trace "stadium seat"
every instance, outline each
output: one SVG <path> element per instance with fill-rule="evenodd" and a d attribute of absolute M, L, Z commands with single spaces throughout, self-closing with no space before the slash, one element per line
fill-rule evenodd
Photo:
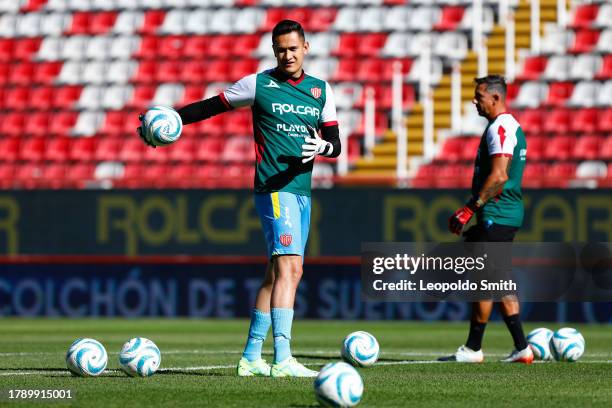
<path fill-rule="evenodd" d="M 157 37 L 147 35 L 142 37 L 138 48 L 133 55 L 137 58 L 146 60 L 153 59 L 157 55 L 157 51 L 160 46 L 160 39 Z"/>
<path fill-rule="evenodd" d="M 600 147 L 601 148 L 603 144 L 603 138 L 599 136 L 590 134 L 592 135 L 585 135 L 578 137 L 573 150 L 572 149 L 573 158 L 577 160 L 595 160 L 599 158 Z"/>
<path fill-rule="evenodd" d="M 52 13 L 44 15 L 41 20 L 40 34 L 46 36 L 61 36 L 69 27 L 72 21 L 71 14 L 58 12 L 59 13 Z"/>
<path fill-rule="evenodd" d="M 219 59 L 215 60 L 212 60 L 208 65 L 206 69 L 205 80 L 211 82 L 226 82 L 231 80 L 229 75 L 232 63 L 228 60 L 224 59 Z"/>
<path fill-rule="evenodd" d="M 528 162 L 538 162 L 544 158 L 544 151 L 546 146 L 548 142 L 547 138 L 539 136 L 535 136 L 527 133 L 528 154 L 527 158 Z"/>
<path fill-rule="evenodd" d="M 208 37 L 202 36 L 194 36 L 196 35 L 187 37 L 184 46 L 183 50 L 183 54 L 185 58 L 201 59 L 206 56 L 208 51 L 209 45 L 209 41 Z"/>
<path fill-rule="evenodd" d="M 245 58 L 230 65 L 230 70 L 228 75 L 228 79 L 233 82 L 238 80 L 250 74 L 257 72 L 258 60 L 254 59 L 249 59 Z"/>
<path fill-rule="evenodd" d="M 568 49 L 574 40 L 574 33 L 570 30 L 568 30 L 555 24 L 546 24 L 544 27 L 544 35 L 541 41 L 540 47 L 543 54 L 565 54 L 567 49 Z"/>
<path fill-rule="evenodd" d="M 25 139 L 21 142 L 19 156 L 21 161 L 36 162 L 40 162 L 43 158 L 44 151 L 45 145 L 45 138 L 41 137 L 34 137 Z"/>
<path fill-rule="evenodd" d="M 572 115 L 572 119 L 570 123 L 570 131 L 581 134 L 596 132 L 597 128 L 598 112 L 596 108 L 588 108 L 586 109 L 581 109 L 576 112 Z"/>
<path fill-rule="evenodd" d="M 4 138 L 0 140 L 0 151 L 2 152 L 2 156 L 0 158 L 0 162 L 7 162 L 11 163 L 16 161 L 18 159 L 19 155 L 20 138 Z"/>
<path fill-rule="evenodd" d="M 78 115 L 76 112 L 66 111 L 61 111 L 61 112 L 54 114 L 54 119 L 50 122 L 49 131 L 52 135 L 68 135 L 76 123 Z"/>
<path fill-rule="evenodd" d="M 256 34 L 248 34 L 246 35 L 241 35 L 234 39 L 230 46 L 232 55 L 237 57 L 246 58 L 250 58 L 253 52 L 258 45 L 259 41 L 259 36 Z M 271 45 L 270 48 L 271 51 Z"/>
<path fill-rule="evenodd" d="M 528 188 L 538 188 L 542 187 L 543 183 L 543 179 L 544 175 L 548 174 L 549 168 L 548 164 L 542 163 L 532 163 L 528 161 L 526 165 L 523 173 L 522 186 Z"/>
<path fill-rule="evenodd" d="M 14 63 L 9 74 L 8 80 L 9 84 L 19 86 L 27 86 L 33 82 L 35 66 L 33 63 L 27 62 L 23 62 L 21 63 Z"/>
<path fill-rule="evenodd" d="M 569 132 L 570 120 L 572 114 L 570 110 L 563 108 L 558 108 L 550 111 L 544 118 L 543 131 L 547 133 L 558 134 L 565 134 Z"/>
<path fill-rule="evenodd" d="M 74 138 L 70 146 L 69 155 L 69 159 L 74 161 L 83 162 L 88 162 L 93 160 L 95 150 L 95 146 L 96 138 L 92 137 L 80 137 L 78 138 Z"/>
<path fill-rule="evenodd" d="M 91 21 L 91 24 L 89 28 L 89 33 L 96 35 L 100 35 L 108 33 L 113 27 L 117 19 L 117 11 L 106 11 L 104 12 L 99 12 L 94 15 Z"/>
<path fill-rule="evenodd" d="M 380 55 L 380 52 L 385 43 L 387 35 L 384 33 L 374 33 L 362 36 L 357 45 L 357 52 L 359 56 L 364 57 L 376 57 Z"/>
<path fill-rule="evenodd" d="M 164 148 L 154 148 L 146 146 L 143 152 L 142 160 L 149 163 L 157 163 L 161 164 L 163 163 L 167 163 L 169 155 L 168 149 Z M 137 139 L 139 142 L 145 144 L 141 140 Z"/>
<path fill-rule="evenodd" d="M 167 35 L 178 35 L 183 34 L 189 11 L 180 9 L 170 9 L 164 17 L 163 21 L 157 31 L 162 34 Z M 145 25 L 147 16 L 145 14 Z"/>
<path fill-rule="evenodd" d="M 246 109 L 240 109 L 225 114 L 226 116 L 224 124 L 224 134 L 231 136 L 239 136 L 252 135 L 251 112 Z"/>
<path fill-rule="evenodd" d="M 339 9 L 331 29 L 334 31 L 341 32 L 351 32 L 355 31 L 355 23 L 359 20 L 359 16 L 361 12 L 361 9 L 357 7 L 344 7 Z"/>
<path fill-rule="evenodd" d="M 227 57 L 229 52 L 232 48 L 235 41 L 236 41 L 236 37 L 229 35 L 215 35 L 208 38 L 208 50 L 207 55 L 213 58 L 223 58 Z M 268 46 L 268 55 L 271 51 L 271 43 L 269 38 L 266 38 L 266 42 Z"/>
<path fill-rule="evenodd" d="M 189 164 L 175 164 L 169 168 L 166 180 L 168 184 L 167 188 L 168 187 L 175 188 L 191 188 L 196 186 L 194 178 L 196 171 L 196 166 Z"/>
<path fill-rule="evenodd" d="M 102 137 L 98 140 L 96 145 L 93 156 L 93 160 L 98 161 L 115 161 L 121 156 L 119 155 L 122 141 L 122 138 L 118 137 L 114 137 L 114 134 L 110 133 L 106 136 Z"/>
<path fill-rule="evenodd" d="M 57 109 L 72 109 L 75 105 L 77 100 L 79 100 L 82 90 L 82 86 L 62 86 L 57 89 L 54 93 L 53 100 L 53 107 Z"/>
<path fill-rule="evenodd" d="M 575 80 L 592 80 L 596 73 L 600 71 L 602 64 L 602 59 L 600 56 L 589 54 L 581 54 L 576 57 L 571 65 L 570 75 L 570 79 Z"/>
<path fill-rule="evenodd" d="M 571 82 L 554 82 L 550 83 L 548 95 L 545 101 L 543 101 L 543 105 L 548 106 L 556 107 L 560 107 L 565 106 L 574 89 L 574 84 Z"/>
<path fill-rule="evenodd" d="M 424 6 L 420 7 L 413 8 L 411 12 L 408 17 L 408 23 L 407 28 L 412 31 L 431 31 L 436 23 L 440 22 L 441 10 L 437 7 Z"/>
<path fill-rule="evenodd" d="M 118 13 L 117 17 L 113 26 L 111 29 L 112 33 L 121 35 L 122 34 L 127 35 L 135 33 L 142 26 L 144 22 L 144 12 L 137 10 L 123 10 Z"/>
<path fill-rule="evenodd" d="M 181 64 L 177 61 L 172 60 L 168 61 L 161 61 L 158 63 L 155 75 L 155 81 L 159 83 L 178 82 L 181 78 Z"/>
<path fill-rule="evenodd" d="M 545 83 L 533 81 L 523 83 L 520 88 L 517 96 L 512 105 L 517 108 L 537 108 L 545 99 L 548 93 L 548 87 Z"/>
<path fill-rule="evenodd" d="M 110 110 L 106 112 L 105 118 L 101 127 L 98 132 L 100 134 L 106 136 L 112 136 L 119 135 L 123 132 L 124 128 L 124 124 L 126 117 L 126 113 L 120 110 Z"/>
<path fill-rule="evenodd" d="M 13 59 L 24 61 L 31 61 L 34 55 L 36 55 L 40 47 L 42 42 L 42 38 L 24 38 L 14 43 L 15 44 L 12 55 Z"/>
<path fill-rule="evenodd" d="M 357 31 L 374 33 L 382 31 L 386 29 L 384 26 L 384 18 L 387 10 L 383 7 L 375 7 L 369 7 L 363 8 L 359 16 L 359 20 L 355 22 Z"/>
<path fill-rule="evenodd" d="M 48 134 L 48 129 L 51 119 L 51 115 L 47 112 L 36 112 L 28 114 L 26 123 L 23 131 L 25 135 L 36 136 L 44 136 Z"/>
<path fill-rule="evenodd" d="M 520 81 L 525 80 L 538 80 L 546 68 L 547 62 L 547 58 L 542 56 L 532 56 L 527 58 L 526 58 L 522 69 L 516 79 Z"/>
<path fill-rule="evenodd" d="M 8 88 L 5 93 L 4 100 L 4 106 L 6 109 L 19 110 L 24 110 L 28 108 L 28 104 L 30 89 L 29 87 L 17 87 L 13 88 Z"/>
<path fill-rule="evenodd" d="M 47 142 L 46 147 L 44 153 L 44 160 L 52 162 L 58 162 L 62 163 L 66 161 L 68 157 L 68 152 L 70 144 L 70 138 L 64 136 L 53 138 Z"/>
<path fill-rule="evenodd" d="M 520 115 L 519 122 L 522 128 L 527 135 L 538 134 L 542 131 L 543 113 L 540 109 L 530 109 L 525 111 Z M 531 150 L 528 151 L 531 152 Z"/>
<path fill-rule="evenodd" d="M 604 55 L 603 58 L 601 69 L 596 75 L 595 78 L 598 79 L 612 79 L 612 54 L 607 54 L 609 55 Z"/>
<path fill-rule="evenodd" d="M 13 51 L 15 44 L 16 40 L 11 38 L 0 38 L 0 63 L 8 62 L 12 61 L 13 57 Z"/>
<path fill-rule="evenodd" d="M 579 54 L 584 53 L 588 53 L 592 51 L 597 43 L 599 38 L 600 32 L 596 30 L 582 29 L 584 30 L 577 30 L 573 45 L 567 50 L 571 53 Z"/>
<path fill-rule="evenodd" d="M 349 58 L 356 57 L 358 53 L 358 43 L 360 42 L 361 36 L 355 33 L 342 33 L 339 38 L 337 48 L 330 53 L 344 58 Z"/>
<path fill-rule="evenodd" d="M 42 62 L 35 65 L 34 77 L 32 79 L 33 83 L 40 84 L 51 85 L 55 83 L 58 76 L 61 70 L 62 66 L 62 62 Z"/>
<path fill-rule="evenodd" d="M 72 130 L 71 134 L 78 136 L 92 136 L 96 134 L 98 130 L 102 123 L 104 116 L 101 112 L 95 111 L 81 111 L 78 115 L 76 122 Z"/>
<path fill-rule="evenodd" d="M 567 106 L 574 107 L 592 107 L 596 105 L 597 96 L 600 86 L 600 82 L 588 81 L 584 81 L 578 83 L 575 87 L 570 98 L 567 103 Z"/>
<path fill-rule="evenodd" d="M 461 6 L 447 6 L 442 9 L 441 17 L 439 21 L 434 26 L 434 30 L 443 31 L 455 31 L 462 20 L 465 8 Z"/>
<path fill-rule="evenodd" d="M 153 55 L 156 55 L 163 58 L 172 59 L 178 59 L 182 57 L 183 51 L 182 51 L 185 45 L 186 39 L 184 36 L 178 35 L 168 35 L 170 36 L 160 37 L 159 44 L 158 48 Z"/>
<path fill-rule="evenodd" d="M 434 50 L 434 55 L 448 59 L 457 60 L 462 60 L 467 56 L 468 50 L 468 42 L 466 36 L 460 33 L 454 32 L 445 32 L 438 35 L 435 41 Z"/>
<path fill-rule="evenodd" d="M 337 9 L 329 7 L 318 7 L 313 9 L 313 11 L 308 22 L 305 26 L 305 29 L 310 32 L 328 32 L 330 28 L 336 19 L 337 13 Z"/>
<path fill-rule="evenodd" d="M 130 163 L 137 163 L 141 162 L 144 155 L 145 149 L 147 146 L 135 135 L 133 136 L 135 137 L 126 139 L 122 144 L 118 156 L 119 160 Z M 157 150 L 156 148 L 151 150 Z"/>
<path fill-rule="evenodd" d="M 73 188 L 82 188 L 86 186 L 87 182 L 94 179 L 94 171 L 95 167 L 91 164 L 87 163 L 76 163 L 71 165 L 70 165 L 66 172 L 65 184 Z"/>
<path fill-rule="evenodd" d="M 3 125 L 0 129 L 0 134 L 10 137 L 20 137 L 23 129 L 25 125 L 25 115 L 21 112 L 14 112 L 10 113 L 6 113 L 3 117 L 0 117 L 3 121 Z"/>
<path fill-rule="evenodd" d="M 599 28 L 612 28 L 612 4 L 608 3 L 603 3 L 598 11 L 597 16 L 593 25 Z"/>
<path fill-rule="evenodd" d="M 198 140 L 196 144 L 195 155 L 195 159 L 199 161 L 211 163 L 217 163 L 219 160 L 224 149 L 225 141 L 226 141 L 225 137 L 218 137 L 210 136 Z"/>
<path fill-rule="evenodd" d="M 569 27 L 576 29 L 584 29 L 592 27 L 593 24 L 598 14 L 599 6 L 595 4 L 581 4 L 573 10 L 571 21 Z"/>
<path fill-rule="evenodd" d="M 490 7 L 486 6 L 482 10 L 482 22 L 481 26 L 484 33 L 489 33 L 493 30 L 494 20 L 494 12 Z M 465 31 L 470 31 L 473 26 L 473 9 L 471 6 L 466 8 L 462 19 L 459 25 L 459 29 Z"/>
<path fill-rule="evenodd" d="M 549 166 L 547 176 L 544 181 L 544 187 L 555 188 L 567 188 L 571 180 L 575 178 L 577 163 L 569 162 L 558 162 L 552 164 Z"/>
<path fill-rule="evenodd" d="M 608 135 L 602 142 L 601 149 L 599 153 L 599 158 L 605 160 L 612 161 L 612 135 L 608 133 Z M 608 174 L 609 176 L 612 175 L 612 172 L 609 171 Z"/>
<path fill-rule="evenodd" d="M 16 22 L 15 28 L 15 32 L 16 36 L 21 37 L 36 37 L 40 35 L 40 29 L 41 13 L 27 13 L 20 15 Z"/>
<path fill-rule="evenodd" d="M 544 151 L 544 159 L 554 161 L 562 161 L 570 159 L 572 154 L 572 150 L 575 144 L 575 138 L 571 136 L 562 135 L 558 135 L 551 138 L 546 145 Z"/>
<path fill-rule="evenodd" d="M 67 32 L 67 34 L 75 35 L 84 34 L 89 34 L 89 29 L 93 15 L 89 12 L 76 12 L 72 14 L 72 19 L 70 27 Z"/>
<path fill-rule="evenodd" d="M 542 75 L 542 79 L 556 81 L 564 81 L 569 79 L 571 67 L 573 61 L 573 57 L 569 55 L 554 55 L 549 58 L 544 71 Z"/>

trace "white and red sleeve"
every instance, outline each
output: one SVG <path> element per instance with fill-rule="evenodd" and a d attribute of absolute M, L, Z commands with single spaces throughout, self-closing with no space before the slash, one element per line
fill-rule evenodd
<path fill-rule="evenodd" d="M 332 89 L 329 83 L 325 82 L 326 86 L 326 98 L 324 106 L 321 115 L 321 126 L 324 127 L 329 126 L 338 125 L 337 117 L 336 108 L 334 97 Z"/>
<path fill-rule="evenodd" d="M 489 155 L 490 157 L 501 156 L 507 156 L 512 157 L 517 141 L 516 133 L 519 126 L 518 122 L 509 114 L 502 114 L 492 123 L 487 132 L 486 139 Z"/>
<path fill-rule="evenodd" d="M 219 95 L 224 104 L 229 108 L 238 108 L 248 106 L 252 106 L 254 102 L 256 93 L 256 84 L 257 74 L 252 74 L 247 76 L 246 76 L 236 82 Z"/>

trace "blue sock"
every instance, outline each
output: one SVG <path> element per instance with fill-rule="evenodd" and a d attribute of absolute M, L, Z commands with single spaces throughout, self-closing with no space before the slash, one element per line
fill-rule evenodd
<path fill-rule="evenodd" d="M 253 309 L 251 319 L 248 338 L 243 354 L 243 357 L 250 361 L 254 361 L 261 358 L 262 347 L 271 324 L 271 317 L 270 313 L 265 313 L 257 309 Z"/>
<path fill-rule="evenodd" d="M 272 324 L 274 340 L 274 362 L 277 363 L 283 361 L 291 356 L 290 343 L 292 322 L 294 313 L 293 309 L 279 308 L 272 308 L 271 312 L 272 318 Z"/>

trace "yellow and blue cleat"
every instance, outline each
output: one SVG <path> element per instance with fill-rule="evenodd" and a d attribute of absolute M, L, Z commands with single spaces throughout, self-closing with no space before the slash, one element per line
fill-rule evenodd
<path fill-rule="evenodd" d="M 237 368 L 237 372 L 238 376 L 270 376 L 271 369 L 269 364 L 264 360 L 260 358 L 252 362 L 247 359 L 242 357 L 239 362 Z"/>
<path fill-rule="evenodd" d="M 281 362 L 272 364 L 270 376 L 274 377 L 316 377 L 318 374 L 318 372 L 307 368 L 296 360 L 294 357 L 289 357 Z"/>

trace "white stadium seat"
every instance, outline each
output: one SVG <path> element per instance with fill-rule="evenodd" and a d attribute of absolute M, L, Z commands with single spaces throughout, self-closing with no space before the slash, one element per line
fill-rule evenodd
<path fill-rule="evenodd" d="M 63 64 L 60 72 L 57 79 L 57 83 L 63 84 L 74 85 L 82 83 L 81 78 L 82 67 L 82 63 L 78 61 L 68 61 Z"/>
<path fill-rule="evenodd" d="M 357 83 L 344 82 L 332 85 L 336 105 L 339 110 L 345 109 L 347 110 L 352 108 L 361 98 L 363 88 L 361 84 Z"/>
<path fill-rule="evenodd" d="M 257 72 L 261 72 L 268 69 L 275 68 L 277 64 L 276 59 L 272 57 L 267 57 L 259 60 L 258 69 L 257 67 Z"/>
<path fill-rule="evenodd" d="M 188 0 L 188 3 L 189 7 L 200 8 L 206 8 L 210 7 L 211 0 Z"/>
<path fill-rule="evenodd" d="M 255 8 L 243 8 L 237 12 L 236 18 L 233 22 L 233 32 L 236 33 L 248 34 L 255 33 L 260 26 L 263 22 L 266 13 L 263 9 Z"/>
<path fill-rule="evenodd" d="M 589 54 L 581 54 L 576 57 L 571 65 L 570 75 L 570 79 L 575 80 L 592 80 L 596 73 L 600 71 L 602 64 L 602 60 L 601 56 Z"/>
<path fill-rule="evenodd" d="M 438 35 L 434 47 L 434 54 L 438 56 L 455 60 L 462 60 L 467 56 L 468 48 L 468 42 L 466 37 L 464 34 L 457 32 L 443 32 Z"/>
<path fill-rule="evenodd" d="M 341 110 L 337 113 L 339 128 L 341 133 L 347 136 L 353 133 L 358 127 L 361 121 L 361 117 L 362 115 L 361 111 L 355 110 Z"/>
<path fill-rule="evenodd" d="M 217 9 L 211 17 L 209 23 L 209 29 L 211 33 L 222 34 L 229 34 L 233 32 L 233 26 L 238 14 L 236 10 L 230 9 Z"/>
<path fill-rule="evenodd" d="M 385 57 L 405 57 L 409 55 L 409 47 L 412 40 L 413 34 L 409 33 L 394 32 L 390 34 L 387 38 L 384 46 L 381 51 L 381 55 Z"/>
<path fill-rule="evenodd" d="M 110 63 L 107 70 L 106 77 L 106 82 L 109 83 L 124 84 L 129 82 L 130 78 L 135 74 L 138 64 L 136 61 L 130 60 L 127 61 L 119 60 Z"/>
<path fill-rule="evenodd" d="M 188 7 L 188 0 L 163 0 L 162 5 L 162 7 L 167 8 L 175 8 L 179 9 Z"/>
<path fill-rule="evenodd" d="M 76 136 L 92 136 L 96 134 L 101 125 L 105 115 L 103 113 L 95 111 L 84 111 L 79 114 L 76 123 L 71 133 Z"/>
<path fill-rule="evenodd" d="M 335 49 L 338 43 L 338 35 L 331 33 L 317 33 L 308 35 L 308 41 L 310 45 L 310 50 L 309 54 L 311 57 L 322 56 L 320 57 L 329 56 L 331 52 Z M 270 41 L 269 36 L 265 36 L 268 38 L 268 52 L 270 52 Z"/>
<path fill-rule="evenodd" d="M 463 135 L 480 135 L 487 126 L 487 119 L 479 115 L 475 107 L 471 102 L 463 103 L 463 114 L 461 120 L 461 129 L 460 133 Z"/>
<path fill-rule="evenodd" d="M 324 57 L 319 58 L 311 58 L 306 60 L 305 67 L 305 71 L 310 75 L 317 77 L 321 79 L 326 80 L 330 79 L 336 70 L 337 64 L 337 60 L 334 58 Z M 275 62 L 272 67 L 276 65 Z"/>
<path fill-rule="evenodd" d="M 573 60 L 572 56 L 568 55 L 554 55 L 549 58 L 545 69 L 542 78 L 546 80 L 557 81 L 564 81 L 568 79 L 570 74 L 571 67 Z"/>
<path fill-rule="evenodd" d="M 612 3 L 606 3 L 601 5 L 598 12 L 594 25 L 601 28 L 612 28 Z"/>
<path fill-rule="evenodd" d="M 113 59 L 118 59 L 125 60 L 129 59 L 138 49 L 140 45 L 141 40 L 141 36 L 131 36 L 123 36 L 115 37 L 112 41 L 109 51 L 109 57 Z"/>
<path fill-rule="evenodd" d="M 600 33 L 600 35 L 596 46 L 596 51 L 603 53 L 612 53 L 612 29 L 607 29 Z"/>
<path fill-rule="evenodd" d="M 52 13 L 44 16 L 41 22 L 41 35 L 48 36 L 58 36 L 62 35 L 64 31 L 68 28 L 71 23 L 72 19 L 72 15 L 69 13 Z"/>
<path fill-rule="evenodd" d="M 93 9 L 90 0 L 69 0 L 68 3 L 68 8 L 72 11 L 89 11 Z"/>
<path fill-rule="evenodd" d="M 612 107 L 612 80 L 607 80 L 600 89 L 597 96 L 597 100 L 596 104 L 601 107 Z"/>
<path fill-rule="evenodd" d="M 335 20 L 333 24 L 333 30 L 341 32 L 351 32 L 355 31 L 355 26 L 356 22 L 360 20 L 361 9 L 357 7 L 346 7 L 340 9 L 337 14 Z"/>
<path fill-rule="evenodd" d="M 409 30 L 418 31 L 430 31 L 437 22 L 439 21 L 441 12 L 438 7 L 420 7 L 413 9 L 409 16 L 408 24 L 407 26 Z"/>
<path fill-rule="evenodd" d="M 254 49 L 253 55 L 260 58 L 265 57 L 269 57 L 272 51 L 272 45 L 270 37 L 271 36 L 267 33 L 261 35 L 258 46 L 255 51 Z"/>
<path fill-rule="evenodd" d="M 62 52 L 62 59 L 69 60 L 80 60 L 84 59 L 85 51 L 87 45 L 89 40 L 89 37 L 81 35 L 76 35 L 78 36 L 67 37 L 63 45 Z"/>
<path fill-rule="evenodd" d="M 146 9 L 159 9 L 163 7 L 163 1 L 161 0 L 139 0 L 140 4 L 140 7 Z"/>
<path fill-rule="evenodd" d="M 576 169 L 576 177 L 581 179 L 590 178 L 603 178 L 607 177 L 608 168 L 605 162 L 596 160 L 588 160 L 590 161 L 585 161 L 579 164 Z"/>
<path fill-rule="evenodd" d="M 493 9 L 489 7 L 483 7 L 482 18 L 482 28 L 484 33 L 490 33 L 493 29 L 495 21 Z M 471 30 L 473 26 L 473 11 L 472 7 L 467 7 L 464 13 L 462 20 L 459 25 L 459 29 L 464 30 Z"/>
<path fill-rule="evenodd" d="M 377 32 L 382 31 L 388 29 L 383 25 L 386 9 L 382 7 L 370 7 L 362 10 L 359 16 L 359 19 L 357 23 L 357 31 L 368 32 Z"/>
<path fill-rule="evenodd" d="M 16 0 L 0 0 L 0 13 L 13 13 L 13 14 L 18 12 L 21 6 L 21 5 L 20 1 Z"/>
<path fill-rule="evenodd" d="M 429 71 L 430 75 L 430 83 L 433 85 L 437 85 L 440 81 L 442 77 L 443 70 L 443 66 L 442 62 L 439 58 L 433 57 L 430 60 L 430 67 Z M 412 63 L 410 71 L 407 76 L 407 81 L 412 82 L 419 82 L 423 75 L 423 67 L 422 69 L 423 61 L 421 58 L 417 58 Z"/>
<path fill-rule="evenodd" d="M 115 10 L 119 8 L 115 2 L 117 0 L 91 0 L 91 7 L 93 10 L 100 11 L 108 11 Z"/>
<path fill-rule="evenodd" d="M 85 57 L 90 60 L 105 60 L 109 58 L 109 53 L 110 47 L 112 43 L 112 38 L 107 36 L 92 36 L 88 41 L 85 50 Z"/>
<path fill-rule="evenodd" d="M 95 61 L 91 61 L 83 65 L 82 76 L 82 82 L 89 84 L 102 84 L 106 82 L 106 74 L 107 64 L 104 62 Z"/>
<path fill-rule="evenodd" d="M 571 31 L 560 28 L 555 24 L 544 24 L 544 35 L 541 41 L 540 47 L 542 54 L 564 54 L 573 41 L 574 35 Z"/>
<path fill-rule="evenodd" d="M 51 11 L 63 12 L 69 10 L 69 0 L 48 0 L 46 4 L 45 5 L 45 9 Z"/>
<path fill-rule="evenodd" d="M 189 12 L 184 10 L 178 9 L 173 9 L 167 13 L 161 26 L 158 31 L 163 34 L 183 34 L 185 25 Z"/>
<path fill-rule="evenodd" d="M 405 6 L 397 6 L 389 8 L 384 17 L 384 24 L 385 30 L 398 31 L 405 31 L 409 29 L 408 22 L 410 19 L 410 15 L 413 9 L 413 8 Z"/>
<path fill-rule="evenodd" d="M 567 103 L 568 106 L 573 107 L 592 107 L 596 105 L 597 95 L 600 89 L 601 85 L 599 82 L 591 81 L 584 81 L 578 83 L 575 87 L 569 100 Z"/>
<path fill-rule="evenodd" d="M 209 28 L 208 28 L 211 15 L 213 14 L 211 10 L 207 9 L 198 9 L 193 12 L 189 13 L 187 20 L 185 24 L 185 29 L 186 33 L 191 34 L 205 34 L 209 33 Z"/>
<path fill-rule="evenodd" d="M 104 89 L 101 104 L 101 108 L 107 109 L 118 110 L 124 108 L 125 104 L 130 100 L 133 94 L 133 87 L 128 85 L 115 85 Z"/>
<path fill-rule="evenodd" d="M 17 21 L 18 19 L 16 15 L 12 14 L 2 14 L 0 17 L 0 38 L 4 37 L 5 38 L 11 38 L 15 36 Z"/>
<path fill-rule="evenodd" d="M 167 83 L 159 86 L 156 91 L 152 103 L 154 105 L 161 105 L 172 106 L 179 102 L 183 99 L 184 89 L 183 85 L 177 84 Z"/>
<path fill-rule="evenodd" d="M 56 61 L 61 59 L 63 40 L 61 37 L 44 37 L 37 53 L 36 59 L 43 61 Z"/>
<path fill-rule="evenodd" d="M 86 110 L 96 110 L 100 107 L 103 94 L 104 87 L 97 85 L 89 85 L 85 86 L 81 93 L 78 101 L 76 105 L 79 109 Z"/>
<path fill-rule="evenodd" d="M 431 32 L 420 32 L 412 36 L 408 45 L 407 50 L 407 55 L 416 57 L 420 55 L 426 47 L 433 49 L 437 37 L 435 33 Z"/>
<path fill-rule="evenodd" d="M 130 10 L 126 10 L 119 13 L 112 29 L 112 32 L 116 34 L 132 34 L 142 26 L 144 20 L 144 16 L 142 12 Z"/>
<path fill-rule="evenodd" d="M 16 27 L 16 35 L 20 37 L 36 37 L 40 35 L 41 19 L 41 13 L 27 13 L 25 14 L 21 14 L 17 20 Z"/>
<path fill-rule="evenodd" d="M 126 10 L 137 10 L 139 9 L 141 5 L 138 1 L 132 0 L 115 0 L 117 9 Z"/>
<path fill-rule="evenodd" d="M 234 6 L 235 2 L 234 0 L 209 0 L 210 4 L 210 6 L 215 7 L 225 8 Z"/>
<path fill-rule="evenodd" d="M 548 85 L 544 83 L 535 81 L 531 81 L 523 83 L 520 88 L 517 96 L 512 105 L 519 108 L 537 108 L 544 101 L 548 94 Z"/>

